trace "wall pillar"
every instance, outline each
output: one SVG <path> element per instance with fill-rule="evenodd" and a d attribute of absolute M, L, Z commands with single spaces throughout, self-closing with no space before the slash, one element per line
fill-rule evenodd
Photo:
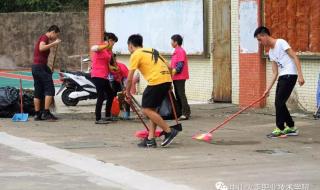
<path fill-rule="evenodd" d="M 89 0 L 89 44 L 90 48 L 92 45 L 101 43 L 103 41 L 104 27 L 104 0 Z"/>
<path fill-rule="evenodd" d="M 239 67 L 239 102 L 240 106 L 244 106 L 248 105 L 260 97 L 261 97 L 266 87 L 266 60 L 262 58 L 262 50 L 259 46 L 257 41 L 254 37 L 254 32 L 257 27 L 261 25 L 260 6 L 261 0 L 240 0 L 239 12 L 240 32 L 240 44 Z M 265 100 L 255 105 L 255 107 L 264 107 L 266 103 Z"/>

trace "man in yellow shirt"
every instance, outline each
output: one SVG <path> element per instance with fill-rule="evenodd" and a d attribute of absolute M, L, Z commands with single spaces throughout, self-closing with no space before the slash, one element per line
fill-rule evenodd
<path fill-rule="evenodd" d="M 140 147 L 151 147 L 155 148 L 157 145 L 155 141 L 155 130 L 158 125 L 164 132 L 165 138 L 161 144 L 162 148 L 170 144 L 178 133 L 176 129 L 172 128 L 163 120 L 161 116 L 157 113 L 156 108 L 160 106 L 162 102 L 167 95 L 169 90 L 170 90 L 172 81 L 171 74 L 169 69 L 170 67 L 166 60 L 161 56 L 157 50 L 149 48 L 143 48 L 143 40 L 142 36 L 138 34 L 133 34 L 128 39 L 128 49 L 131 54 L 130 61 L 126 92 L 129 102 L 131 96 L 130 91 L 134 74 L 134 72 L 138 69 L 148 83 L 148 85 L 143 93 L 142 102 L 142 112 L 150 119 L 149 132 L 149 136 L 137 145 Z"/>

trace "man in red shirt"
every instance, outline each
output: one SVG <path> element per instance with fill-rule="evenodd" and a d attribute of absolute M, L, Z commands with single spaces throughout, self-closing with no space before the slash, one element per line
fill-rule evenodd
<path fill-rule="evenodd" d="M 49 120 L 53 121 L 58 119 L 48 110 L 50 106 L 53 102 L 53 96 L 55 95 L 55 91 L 54 84 L 52 78 L 52 73 L 51 69 L 47 65 L 48 61 L 48 57 L 50 53 L 50 48 L 58 45 L 62 41 L 58 38 L 60 31 L 59 27 L 53 24 L 47 31 L 46 33 L 40 36 L 35 46 L 34 53 L 34 63 L 32 66 L 32 73 L 34 80 L 34 100 L 35 110 L 36 114 L 34 120 Z M 44 100 L 44 111 L 41 110 L 41 101 Z"/>

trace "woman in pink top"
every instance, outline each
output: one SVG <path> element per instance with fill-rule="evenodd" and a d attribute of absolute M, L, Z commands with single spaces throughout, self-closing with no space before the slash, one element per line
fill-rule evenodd
<path fill-rule="evenodd" d="M 183 40 L 183 38 L 178 34 L 171 36 L 171 44 L 173 48 L 175 48 L 174 52 L 171 59 L 172 77 L 174 86 L 175 94 L 177 98 L 177 110 L 181 110 L 182 115 L 180 116 L 179 120 L 185 120 L 189 119 L 190 115 L 191 115 L 190 106 L 189 106 L 185 92 L 185 83 L 188 78 L 189 80 L 188 61 L 185 50 L 181 47 Z"/>
<path fill-rule="evenodd" d="M 92 60 L 92 65 L 91 74 L 92 80 L 96 87 L 97 93 L 97 99 L 95 111 L 96 119 L 95 124 L 108 124 L 111 119 L 111 110 L 113 98 L 113 91 L 107 78 L 109 71 L 109 65 L 112 55 L 112 48 L 114 44 L 118 41 L 118 39 L 115 34 L 111 33 L 104 33 L 104 42 L 100 45 L 95 45 L 90 48 L 94 53 Z M 105 111 L 105 117 L 103 120 L 101 117 L 101 113 L 103 102 L 106 98 L 107 100 Z"/>

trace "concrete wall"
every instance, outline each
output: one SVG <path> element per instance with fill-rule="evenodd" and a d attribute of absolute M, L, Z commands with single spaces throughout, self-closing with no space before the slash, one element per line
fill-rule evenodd
<path fill-rule="evenodd" d="M 56 59 L 56 65 L 63 63 L 69 66 L 78 67 L 80 66 L 80 59 L 79 54 L 88 54 L 88 14 L 84 12 L 78 13 L 50 13 L 38 12 L 36 13 L 4 13 L 0 14 L 0 21 L 1 25 L 0 34 L 0 69 L 12 69 L 18 67 L 22 67 L 29 68 L 33 62 L 34 45 L 41 34 L 45 33 L 50 25 L 55 24 L 59 26 L 61 30 L 61 36 L 62 42 L 59 47 Z"/>

